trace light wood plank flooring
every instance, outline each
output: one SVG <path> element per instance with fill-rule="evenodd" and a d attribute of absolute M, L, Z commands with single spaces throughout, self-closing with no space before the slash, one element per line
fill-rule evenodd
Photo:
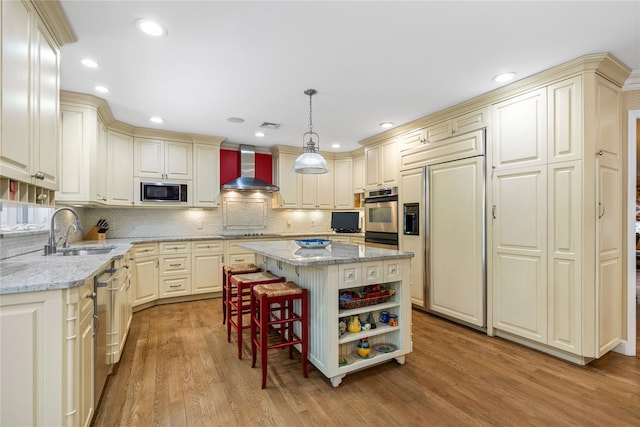
<path fill-rule="evenodd" d="M 289 361 L 287 350 L 271 351 L 267 389 L 260 390 L 260 368 L 251 369 L 249 339 L 245 339 L 244 358 L 237 360 L 235 340 L 226 342 L 226 327 L 221 324 L 220 299 L 158 306 L 136 313 L 122 359 L 108 382 L 94 421 L 95 426 L 423 426 L 636 426 L 640 425 L 640 359 L 611 353 L 585 367 L 576 366 L 498 338 L 494 338 L 418 311 L 413 314 L 413 351 L 402 366 L 392 361 L 375 368 L 348 375 L 338 388 L 333 388 L 325 377 L 311 365 L 308 379 L 303 378 L 298 353 Z"/>

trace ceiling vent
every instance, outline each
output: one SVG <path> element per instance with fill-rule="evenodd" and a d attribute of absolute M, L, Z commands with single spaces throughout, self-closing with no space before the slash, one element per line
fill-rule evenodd
<path fill-rule="evenodd" d="M 280 124 L 268 122 L 263 122 L 260 126 L 261 128 L 270 129 L 274 130 L 279 128 L 280 126 Z"/>

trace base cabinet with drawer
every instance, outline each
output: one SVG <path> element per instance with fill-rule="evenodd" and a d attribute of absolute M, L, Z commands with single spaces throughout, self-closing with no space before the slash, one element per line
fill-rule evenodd
<path fill-rule="evenodd" d="M 167 298 L 182 297 L 193 295 L 203 295 L 222 291 L 222 268 L 224 249 L 224 240 L 195 240 L 193 241 L 172 241 L 156 243 L 145 243 L 135 244 L 132 251 L 133 267 L 131 277 L 133 293 L 133 306 L 137 307 Z"/>
<path fill-rule="evenodd" d="M 191 291 L 191 242 L 160 242 L 159 247 L 160 254 L 159 259 L 160 270 L 159 273 L 160 278 L 159 283 L 159 298 L 171 297 L 189 295 Z"/>
<path fill-rule="evenodd" d="M 218 292 L 222 290 L 222 283 L 221 279 L 222 271 L 222 263 L 224 248 L 223 241 L 193 241 L 192 246 L 191 260 L 192 272 L 191 294 L 199 294 L 213 292 Z"/>

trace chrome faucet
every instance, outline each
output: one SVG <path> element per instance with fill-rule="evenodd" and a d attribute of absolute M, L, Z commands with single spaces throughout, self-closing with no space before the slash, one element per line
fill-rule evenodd
<path fill-rule="evenodd" d="M 74 229 L 74 233 L 75 232 L 77 231 L 77 227 L 75 224 L 71 224 L 67 229 L 65 236 L 65 237 L 62 248 L 68 248 L 68 244 L 69 234 L 72 228 Z"/>
<path fill-rule="evenodd" d="M 57 249 L 56 247 L 58 242 L 62 239 L 62 235 L 57 241 L 55 238 L 55 218 L 58 213 L 62 211 L 68 211 L 72 213 L 76 223 L 72 226 L 77 230 L 82 230 L 82 226 L 79 220 L 79 216 L 75 210 L 69 207 L 62 207 L 54 211 L 51 217 L 50 223 L 49 238 L 48 243 L 44 247 L 44 255 L 48 255 L 55 254 Z M 67 231 L 67 240 L 65 240 L 65 244 L 67 243 L 69 230 L 71 227 Z"/>

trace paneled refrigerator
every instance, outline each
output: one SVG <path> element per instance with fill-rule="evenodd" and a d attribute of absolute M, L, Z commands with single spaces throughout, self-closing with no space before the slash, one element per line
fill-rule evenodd
<path fill-rule="evenodd" d="M 403 171 L 401 177 L 400 205 L 402 228 L 400 239 L 400 248 L 417 254 L 412 260 L 411 283 L 412 302 L 415 307 L 479 329 L 486 329 L 486 293 L 485 156 L 484 131 L 479 131 L 440 142 L 439 155 L 429 159 L 424 167 Z"/>

